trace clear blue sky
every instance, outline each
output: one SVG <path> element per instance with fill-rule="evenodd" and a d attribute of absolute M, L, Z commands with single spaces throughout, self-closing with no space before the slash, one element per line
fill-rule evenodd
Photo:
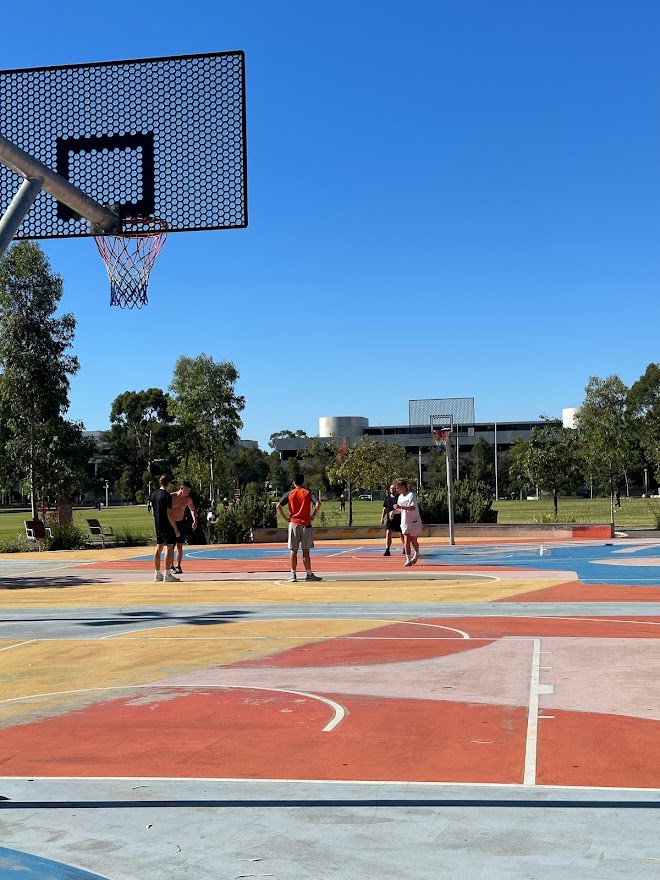
<path fill-rule="evenodd" d="M 107 429 L 111 401 L 124 390 L 168 386 L 177 356 L 204 353 L 235 362 L 240 375 L 237 391 L 246 397 L 243 437 L 258 440 L 265 449 L 270 433 L 287 428 L 317 433 L 319 415 L 364 415 L 372 425 L 406 423 L 408 398 L 474 395 L 478 420 L 534 419 L 580 403 L 589 376 L 617 374 L 630 385 L 660 353 L 660 229 L 660 4 L 655 0 L 496 0 L 379 0 L 194 2 L 155 5 L 29 2 L 5 12 L 4 68 L 244 49 L 247 57 L 250 227 L 246 230 L 171 235 L 152 274 L 149 307 L 141 312 L 109 309 L 106 273 L 91 240 L 45 242 L 53 267 L 66 280 L 62 308 L 75 312 L 80 373 L 72 382 L 70 415 L 92 429 Z"/>

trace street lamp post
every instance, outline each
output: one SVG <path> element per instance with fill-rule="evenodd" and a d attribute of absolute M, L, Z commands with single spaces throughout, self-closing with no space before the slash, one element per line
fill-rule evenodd
<path fill-rule="evenodd" d="M 109 504 L 109 482 L 107 478 L 104 482 L 105 488 L 105 505 L 106 509 L 108 508 Z"/>

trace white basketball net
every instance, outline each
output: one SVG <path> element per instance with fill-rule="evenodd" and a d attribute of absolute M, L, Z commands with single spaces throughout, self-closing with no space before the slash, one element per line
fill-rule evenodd
<path fill-rule="evenodd" d="M 124 232 L 119 235 L 93 236 L 106 266 L 111 288 L 110 305 L 125 308 L 140 308 L 148 303 L 147 292 L 150 271 L 168 236 L 165 222 L 151 218 L 147 219 L 137 218 L 124 223 Z"/>

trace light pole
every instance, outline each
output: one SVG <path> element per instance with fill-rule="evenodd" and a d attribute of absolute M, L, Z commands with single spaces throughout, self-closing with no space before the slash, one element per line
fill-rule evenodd
<path fill-rule="evenodd" d="M 105 490 L 105 505 L 106 509 L 108 508 L 109 504 L 109 482 L 107 478 L 104 482 Z"/>

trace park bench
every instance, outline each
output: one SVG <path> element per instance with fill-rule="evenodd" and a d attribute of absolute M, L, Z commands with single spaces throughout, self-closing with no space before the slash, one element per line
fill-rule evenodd
<path fill-rule="evenodd" d="M 106 541 L 111 542 L 117 539 L 112 527 L 108 526 L 103 526 L 98 519 L 86 519 L 86 522 L 90 539 L 95 542 L 100 544 L 104 549 L 106 545 Z"/>
<path fill-rule="evenodd" d="M 40 550 L 42 549 L 43 542 L 48 539 L 53 537 L 51 529 L 45 525 L 43 521 L 37 519 L 37 520 L 24 521 L 26 535 L 27 539 L 37 544 Z"/>

